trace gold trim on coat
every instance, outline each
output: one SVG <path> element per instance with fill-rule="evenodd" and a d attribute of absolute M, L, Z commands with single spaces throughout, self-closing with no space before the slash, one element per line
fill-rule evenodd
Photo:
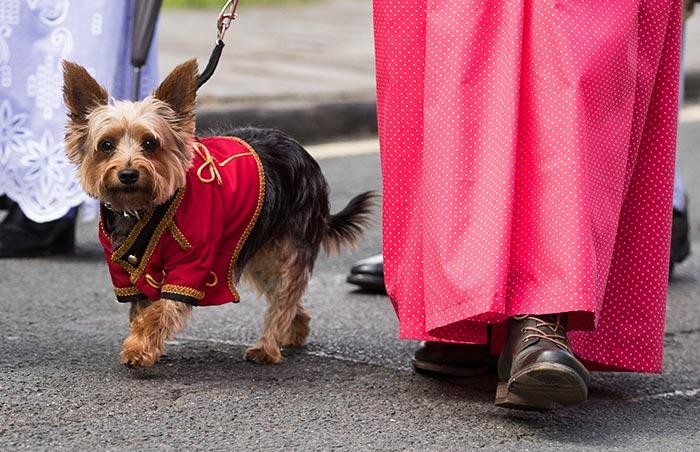
<path fill-rule="evenodd" d="M 217 285 L 218 283 L 218 278 L 215 272 L 210 270 L 209 275 L 211 277 L 211 281 L 209 281 L 205 282 L 205 286 L 208 287 L 213 287 Z"/>
<path fill-rule="evenodd" d="M 146 274 L 145 277 L 146 282 L 153 288 L 159 290 L 162 286 L 162 282 L 159 282 L 149 274 Z"/>
<path fill-rule="evenodd" d="M 207 184 L 216 181 L 219 186 L 223 185 L 223 181 L 217 167 L 223 167 L 231 161 L 238 158 L 251 155 L 253 151 L 232 155 L 228 157 L 220 163 L 211 155 L 207 147 L 201 142 L 197 141 L 195 144 L 195 151 L 203 161 L 203 162 L 197 170 L 196 174 L 200 181 Z M 209 169 L 209 177 L 205 177 L 203 174 L 205 169 Z M 212 137 L 215 138 L 233 138 L 231 137 Z M 241 139 L 240 143 L 244 143 Z"/>
<path fill-rule="evenodd" d="M 114 287 L 114 293 L 118 296 L 127 296 L 140 295 L 141 293 L 137 288 L 133 286 L 128 286 L 130 287 Z"/>
<path fill-rule="evenodd" d="M 164 292 L 167 293 L 172 293 L 193 298 L 194 298 L 198 301 L 204 297 L 204 292 L 198 290 L 190 287 L 184 286 L 174 285 L 168 284 L 164 284 L 161 288 L 161 297 Z"/>
<path fill-rule="evenodd" d="M 182 232 L 178 227 L 174 219 L 169 225 L 169 229 L 173 237 L 183 250 L 189 250 L 192 246 Z"/>
<path fill-rule="evenodd" d="M 166 226 L 170 224 L 184 196 L 186 188 L 179 189 L 174 199 L 168 209 L 154 229 L 144 253 L 141 257 L 137 268 L 128 262 L 119 258 L 128 251 L 153 215 L 154 210 L 149 210 L 132 229 L 124 243 L 120 246 L 112 253 L 111 260 L 116 263 L 122 266 L 129 274 L 130 281 L 134 284 L 140 278 L 149 262 L 153 252 L 159 241 Z"/>
<path fill-rule="evenodd" d="M 256 209 L 249 223 L 243 233 L 237 244 L 230 262 L 228 272 L 228 282 L 229 288 L 234 297 L 234 301 L 240 301 L 240 296 L 235 287 L 233 280 L 233 275 L 234 267 L 241 250 L 250 234 L 257 221 L 261 211 L 265 196 L 265 177 L 264 168 L 260 159 L 253 147 L 243 140 L 237 137 L 217 137 L 235 141 L 246 147 L 255 160 L 258 167 L 259 183 L 259 194 Z"/>

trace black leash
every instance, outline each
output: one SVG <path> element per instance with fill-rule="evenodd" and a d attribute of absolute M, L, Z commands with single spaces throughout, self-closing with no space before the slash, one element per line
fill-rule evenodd
<path fill-rule="evenodd" d="M 220 12 L 217 21 L 217 40 L 206 67 L 199 76 L 197 87 L 198 89 L 211 78 L 216 69 L 225 45 L 223 39 L 227 30 L 236 18 L 236 11 L 239 1 L 240 0 L 228 0 Z"/>
<path fill-rule="evenodd" d="M 210 57 L 207 65 L 201 73 L 198 78 L 197 88 L 199 88 L 210 79 L 216 69 L 222 53 L 223 49 L 225 45 L 223 41 L 219 40 L 213 50 Z"/>

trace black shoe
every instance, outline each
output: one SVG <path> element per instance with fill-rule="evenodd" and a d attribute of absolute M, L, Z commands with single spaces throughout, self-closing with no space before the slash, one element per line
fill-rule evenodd
<path fill-rule="evenodd" d="M 528 410 L 551 410 L 557 405 L 569 405 L 585 401 L 588 396 L 589 372 L 574 356 L 569 346 L 561 315 L 547 315 L 545 316 L 515 316 L 508 321 L 508 336 L 498 363 L 499 383 L 496 396 L 496 406 Z"/>
<path fill-rule="evenodd" d="M 10 198 L 5 195 L 1 195 L 3 196 L 0 196 L 0 210 L 9 210 L 14 204 L 14 203 Z"/>
<path fill-rule="evenodd" d="M 347 277 L 347 282 L 358 286 L 365 291 L 381 294 L 386 294 L 386 290 L 384 281 L 383 266 L 383 257 L 381 254 L 357 261 L 351 268 L 351 274 Z"/>
<path fill-rule="evenodd" d="M 426 341 L 421 343 L 414 355 L 413 366 L 416 371 L 441 374 L 445 376 L 458 377 L 470 377 L 483 375 L 496 366 L 496 357 L 490 353 L 489 345 L 447 343 Z"/>
<path fill-rule="evenodd" d="M 57 254 L 70 254 L 74 252 L 75 244 L 75 218 L 62 218 L 54 221 L 43 223 L 33 222 L 24 215 L 19 206 L 15 204 L 11 208 L 0 226 L 0 258 L 21 257 L 33 257 Z"/>
<path fill-rule="evenodd" d="M 683 261 L 690 255 L 689 220 L 687 205 L 687 197 L 686 199 L 686 209 L 682 211 L 675 208 L 673 209 L 671 247 L 670 270 L 671 274 L 673 271 L 674 265 Z"/>

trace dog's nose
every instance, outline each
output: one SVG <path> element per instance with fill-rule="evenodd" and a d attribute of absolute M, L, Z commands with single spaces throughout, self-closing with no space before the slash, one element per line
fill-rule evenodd
<path fill-rule="evenodd" d="M 124 184 L 132 184 L 138 181 L 139 175 L 138 171 L 133 169 L 125 169 L 118 172 L 118 179 Z"/>

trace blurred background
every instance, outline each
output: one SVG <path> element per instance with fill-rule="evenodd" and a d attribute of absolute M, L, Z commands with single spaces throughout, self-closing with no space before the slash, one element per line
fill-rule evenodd
<path fill-rule="evenodd" d="M 238 9 L 239 19 L 234 22 L 226 36 L 226 46 L 216 73 L 199 92 L 199 127 L 206 128 L 225 122 L 262 123 L 281 127 L 306 142 L 315 142 L 342 137 L 371 135 L 376 132 L 371 4 L 368 0 L 242 0 Z M 224 2 L 217 0 L 165 0 L 161 18 L 157 47 L 161 74 L 189 58 L 196 57 L 202 66 L 206 64 L 215 39 L 215 22 L 218 10 Z"/>

